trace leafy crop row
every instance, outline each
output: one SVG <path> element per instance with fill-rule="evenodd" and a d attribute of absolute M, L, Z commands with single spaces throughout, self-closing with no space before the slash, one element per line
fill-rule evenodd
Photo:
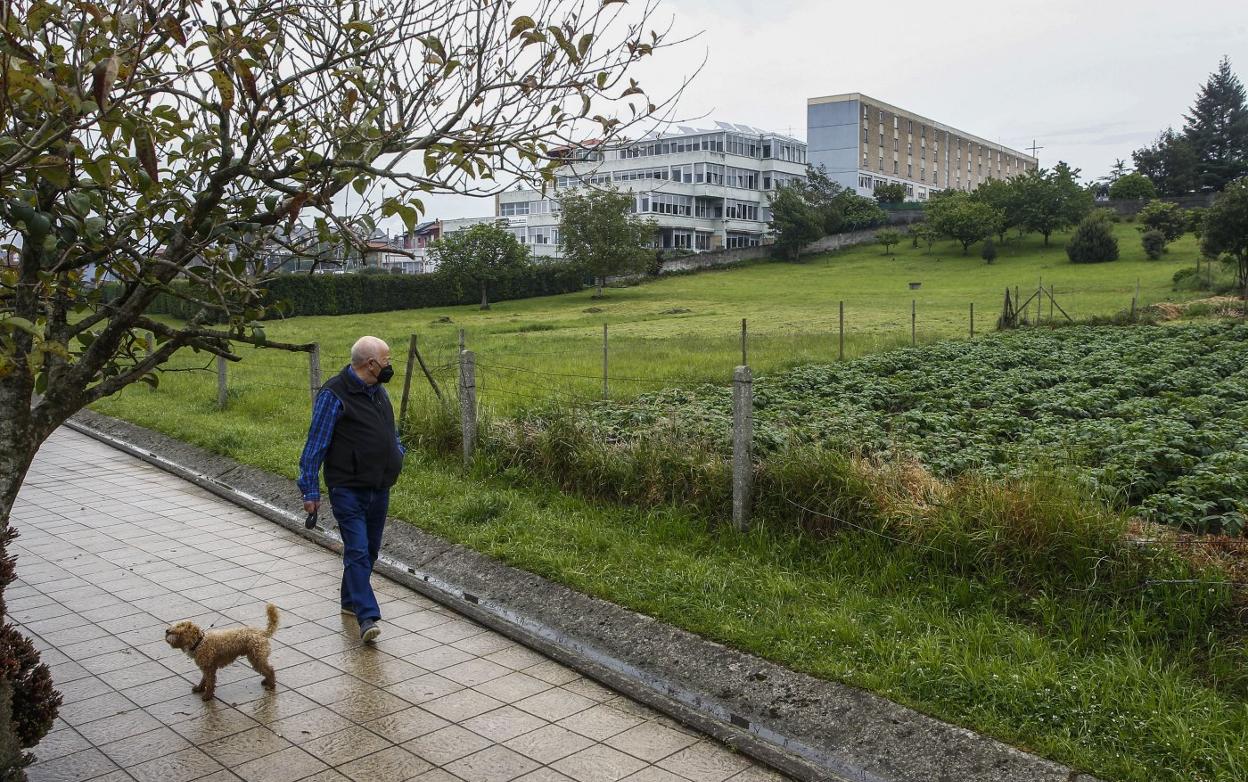
<path fill-rule="evenodd" d="M 1039 465 L 1063 470 L 1116 506 L 1135 507 L 1146 518 L 1199 531 L 1245 533 L 1248 500 L 1248 325 L 1224 323 L 1194 326 L 1115 328 L 1078 327 L 1002 334 L 971 342 L 952 342 L 879 354 L 843 364 L 811 365 L 755 380 L 755 442 L 762 455 L 807 443 L 876 456 L 917 458 L 939 476 L 951 477 L 970 472 L 999 476 L 1020 475 Z M 731 389 L 708 387 L 673 390 L 592 409 L 590 423 L 605 440 L 634 440 L 660 433 L 688 438 L 727 452 L 731 419 Z"/>

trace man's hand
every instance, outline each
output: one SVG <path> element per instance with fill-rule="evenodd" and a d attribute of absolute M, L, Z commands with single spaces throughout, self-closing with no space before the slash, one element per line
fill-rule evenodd
<path fill-rule="evenodd" d="M 304 500 L 303 506 L 306 513 L 315 513 L 319 510 L 320 500 Z"/>

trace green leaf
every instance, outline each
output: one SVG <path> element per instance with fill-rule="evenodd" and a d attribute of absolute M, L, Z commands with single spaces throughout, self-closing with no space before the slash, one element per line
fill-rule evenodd
<path fill-rule="evenodd" d="M 35 337 L 40 337 L 41 333 L 35 325 L 28 319 L 17 316 L 8 316 L 0 320 L 0 326 L 25 332 Z"/>
<path fill-rule="evenodd" d="M 519 36 L 525 32 L 536 28 L 536 24 L 532 18 L 528 16 L 520 16 L 513 22 L 509 38 L 513 39 Z"/>
<path fill-rule="evenodd" d="M 375 35 L 375 28 L 373 24 L 359 20 L 346 23 L 343 27 L 347 31 L 364 33 L 370 36 Z"/>
<path fill-rule="evenodd" d="M 583 58 L 588 51 L 594 39 L 594 35 L 591 32 L 586 34 L 582 35 L 578 42 L 577 47 L 579 55 Z"/>
<path fill-rule="evenodd" d="M 572 63 L 579 64 L 581 58 L 577 51 L 573 46 L 562 29 L 557 26 L 551 26 L 547 28 L 554 37 L 558 45 L 564 52 Z"/>

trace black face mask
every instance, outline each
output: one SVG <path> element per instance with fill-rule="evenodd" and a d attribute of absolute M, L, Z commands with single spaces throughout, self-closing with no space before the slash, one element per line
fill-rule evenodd
<path fill-rule="evenodd" d="M 381 369 L 377 376 L 378 382 L 383 383 L 383 384 L 389 382 L 392 378 L 394 374 L 393 366 L 389 364 L 381 368 Z"/>

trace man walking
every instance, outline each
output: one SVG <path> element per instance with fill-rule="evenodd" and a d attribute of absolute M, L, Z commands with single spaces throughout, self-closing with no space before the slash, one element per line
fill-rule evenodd
<path fill-rule="evenodd" d="M 371 644 L 379 635 L 380 610 L 369 580 L 381 546 L 388 507 L 389 490 L 399 478 L 404 452 L 396 431 L 392 405 L 382 385 L 391 379 L 390 350 L 385 342 L 373 336 L 363 336 L 352 346 L 350 364 L 325 383 L 315 400 L 307 442 L 301 456 L 299 485 L 307 514 L 315 513 L 320 506 L 319 475 L 322 463 L 332 511 L 342 536 L 344 571 L 341 584 L 342 612 L 356 616 L 363 641 Z"/>

